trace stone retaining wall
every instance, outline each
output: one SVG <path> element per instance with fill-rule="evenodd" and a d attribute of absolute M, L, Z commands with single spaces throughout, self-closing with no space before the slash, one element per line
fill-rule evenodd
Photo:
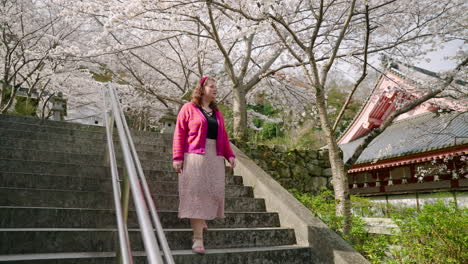
<path fill-rule="evenodd" d="M 298 149 L 289 150 L 281 146 L 270 147 L 270 146 L 236 142 L 232 142 L 252 159 L 259 166 L 269 174 L 286 189 L 296 189 L 301 192 L 310 192 L 314 193 L 320 190 L 321 187 L 331 188 L 330 179 L 331 181 L 331 170 L 327 152 L 320 150 L 296 150 Z"/>

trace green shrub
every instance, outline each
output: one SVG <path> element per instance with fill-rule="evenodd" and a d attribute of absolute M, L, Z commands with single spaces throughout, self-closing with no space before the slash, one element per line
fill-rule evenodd
<path fill-rule="evenodd" d="M 31 116 L 35 118 L 38 105 L 38 100 L 36 99 L 23 97 L 17 96 L 16 99 L 16 103 L 14 107 L 14 112 L 13 110 L 12 114 L 16 115 L 27 116 Z"/>
<path fill-rule="evenodd" d="M 327 226 L 341 236 L 372 263 L 401 264 L 457 264 L 468 263 L 468 208 L 457 209 L 454 203 L 446 204 L 440 200 L 433 204 L 425 204 L 419 213 L 416 208 L 406 207 L 390 207 L 394 222 L 399 226 L 401 232 L 390 235 L 369 234 L 365 229 L 364 221 L 358 216 L 352 216 L 352 227 L 349 237 L 344 237 L 341 231 L 341 218 L 335 216 L 335 204 L 333 192 L 329 190 L 323 190 L 317 195 L 301 193 L 296 190 L 289 191 L 316 216 L 320 218 Z M 352 210 L 364 215 L 372 215 L 376 211 L 369 208 L 375 207 L 379 210 L 383 210 L 383 204 L 375 203 L 366 198 L 351 196 Z"/>
<path fill-rule="evenodd" d="M 264 122 L 262 126 L 263 128 L 259 133 L 260 138 L 266 140 L 275 138 L 280 137 L 284 134 L 282 132 L 280 129 L 280 125 L 272 123 L 266 122 Z"/>
<path fill-rule="evenodd" d="M 391 251 L 393 259 L 392 263 L 415 263 L 419 264 L 446 263 L 468 263 L 468 208 L 457 209 L 454 203 L 446 204 L 439 199 L 435 204 L 425 204 L 419 213 L 415 209 L 409 208 L 402 210 L 400 214 L 395 214 L 394 219 L 402 232 L 397 236 L 395 243 L 398 246 Z"/>
<path fill-rule="evenodd" d="M 321 192 L 316 195 L 312 195 L 307 193 L 301 193 L 294 189 L 289 191 L 316 216 L 320 218 L 329 228 L 341 236 L 345 240 L 351 244 L 356 250 L 362 254 L 372 263 L 382 263 L 382 259 L 386 256 L 385 252 L 388 251 L 390 236 L 373 234 L 368 233 L 365 228 L 365 223 L 361 217 L 357 216 L 353 216 L 351 222 L 352 226 L 351 231 L 349 236 L 344 236 L 341 230 L 343 221 L 343 218 L 335 215 L 335 200 L 333 191 L 326 189 L 322 189 Z M 352 201 L 355 200 L 361 202 L 357 205 L 361 206 L 365 203 L 371 204 L 368 199 L 362 198 L 352 197 Z"/>

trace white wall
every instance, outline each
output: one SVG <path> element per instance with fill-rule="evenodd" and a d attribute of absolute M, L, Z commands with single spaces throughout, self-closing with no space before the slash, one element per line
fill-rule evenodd
<path fill-rule="evenodd" d="M 373 197 L 369 197 L 370 200 L 380 203 L 387 200 L 389 204 L 401 207 L 417 207 L 418 202 L 420 207 L 427 203 L 433 203 L 438 200 L 441 200 L 447 203 L 455 201 L 456 196 L 456 203 L 459 208 L 468 208 L 468 192 L 459 191 L 457 192 L 450 192 L 428 193 L 409 194 L 397 195 L 377 196 Z"/>

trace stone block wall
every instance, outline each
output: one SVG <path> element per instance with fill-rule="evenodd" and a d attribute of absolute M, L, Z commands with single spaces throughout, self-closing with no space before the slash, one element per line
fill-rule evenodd
<path fill-rule="evenodd" d="M 259 166 L 268 173 L 286 189 L 296 189 L 301 192 L 305 192 L 314 193 L 320 190 L 321 187 L 331 188 L 330 179 L 331 181 L 331 170 L 327 152 L 322 150 L 301 150 L 295 149 L 289 150 L 281 146 L 272 146 L 260 145 L 238 142 L 232 142 L 251 158 Z"/>

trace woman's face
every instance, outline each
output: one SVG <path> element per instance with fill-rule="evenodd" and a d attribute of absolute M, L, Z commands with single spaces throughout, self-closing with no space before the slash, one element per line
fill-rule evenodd
<path fill-rule="evenodd" d="M 217 92 L 217 86 L 216 82 L 215 82 L 211 80 L 207 80 L 207 83 L 204 88 L 203 97 L 204 97 L 209 100 L 213 100 L 216 98 Z"/>

